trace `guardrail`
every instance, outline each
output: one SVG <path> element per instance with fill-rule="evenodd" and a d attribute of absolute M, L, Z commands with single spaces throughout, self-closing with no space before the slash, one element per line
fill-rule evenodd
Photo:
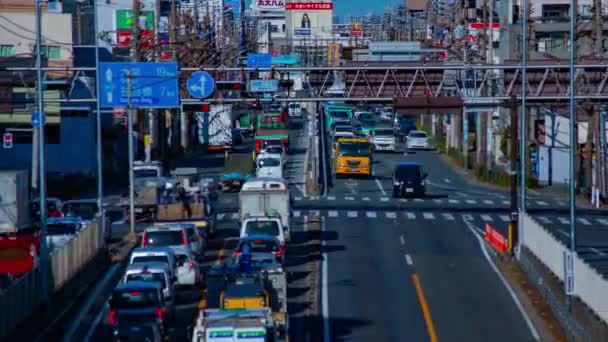
<path fill-rule="evenodd" d="M 523 218 L 524 230 L 522 242 L 563 284 L 564 278 L 564 254 L 569 248 L 552 235 L 530 216 L 526 213 Z M 574 295 L 589 307 L 604 323 L 608 323 L 608 298 L 605 293 L 608 293 L 608 280 L 600 274 L 580 257 L 576 256 L 574 263 Z"/>
<path fill-rule="evenodd" d="M 6 289 L 0 293 L 0 306 L 3 312 L 0 316 L 0 339 L 7 337 L 18 325 L 33 314 L 43 302 L 43 293 L 51 294 L 58 290 L 74 277 L 105 245 L 103 231 L 98 224 L 96 219 L 62 247 L 54 249 L 50 254 L 49 264 L 51 268 L 49 271 L 48 284 L 43 284 L 43 274 L 45 270 L 40 267 L 35 268 L 18 279 Z"/>

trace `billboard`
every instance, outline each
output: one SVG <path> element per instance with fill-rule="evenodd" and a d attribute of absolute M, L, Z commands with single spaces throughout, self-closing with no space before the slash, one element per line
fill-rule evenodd
<path fill-rule="evenodd" d="M 299 1 L 297 2 L 289 2 L 285 3 L 287 30 L 292 36 L 300 36 L 304 35 L 322 37 L 332 37 L 332 26 L 333 6 L 333 2 L 321 2 Z"/>
<path fill-rule="evenodd" d="M 327 47 L 328 51 L 327 53 L 328 59 L 328 66 L 337 66 L 339 65 L 340 55 L 340 47 L 339 43 L 328 43 Z"/>
<path fill-rule="evenodd" d="M 252 10 L 257 12 L 268 11 L 274 11 L 272 12 L 280 11 L 284 11 L 285 7 L 285 4 L 283 0 L 252 0 L 252 2 L 251 6 Z"/>

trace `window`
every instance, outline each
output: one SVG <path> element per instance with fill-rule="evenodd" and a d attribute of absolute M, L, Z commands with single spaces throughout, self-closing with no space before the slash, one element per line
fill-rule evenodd
<path fill-rule="evenodd" d="M 148 246 L 153 247 L 160 247 L 171 246 L 182 245 L 182 230 L 170 230 L 168 231 L 150 231 L 145 233 L 146 242 Z"/>
<path fill-rule="evenodd" d="M 60 47 L 58 46 L 49 45 L 45 45 L 42 47 L 43 55 L 45 56 L 49 59 L 60 59 L 61 57 L 60 51 Z"/>
<path fill-rule="evenodd" d="M 0 57 L 7 57 L 14 56 L 15 54 L 15 46 L 13 45 L 0 45 Z"/>
<path fill-rule="evenodd" d="M 278 222 L 274 221 L 251 221 L 246 224 L 245 230 L 248 235 L 255 235 L 259 234 L 264 235 L 278 236 L 280 234 Z"/>
<path fill-rule="evenodd" d="M 280 31 L 278 31 L 278 26 L 276 25 L 270 25 L 270 28 L 271 32 L 275 33 Z"/>

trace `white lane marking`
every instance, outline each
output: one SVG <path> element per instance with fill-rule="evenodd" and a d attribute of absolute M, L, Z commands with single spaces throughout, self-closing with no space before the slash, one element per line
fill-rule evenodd
<path fill-rule="evenodd" d="M 112 222 L 112 225 L 119 225 L 124 224 L 127 222 L 124 220 L 120 220 Z"/>
<path fill-rule="evenodd" d="M 563 201 L 559 201 L 556 203 L 560 206 L 566 206 L 567 204 L 567 203 Z"/>
<path fill-rule="evenodd" d="M 536 201 L 537 204 L 543 206 L 548 206 L 548 203 L 543 201 Z"/>
<path fill-rule="evenodd" d="M 601 256 L 606 256 L 606 254 L 600 251 L 593 247 L 589 247 L 589 249 L 593 251 L 595 253 Z"/>
<path fill-rule="evenodd" d="M 424 202 L 424 200 L 420 198 L 416 198 L 412 201 L 417 202 Z"/>
<path fill-rule="evenodd" d="M 298 201 L 302 200 L 302 197 L 294 197 L 295 202 L 296 201 Z"/>
<path fill-rule="evenodd" d="M 587 219 L 583 218 L 578 218 L 577 220 L 580 222 L 584 225 L 591 225 L 591 221 L 590 223 Z"/>
<path fill-rule="evenodd" d="M 559 234 L 560 233 L 567 238 L 571 237 L 569 236 L 571 235 L 567 232 L 563 230 L 559 229 L 558 230 Z"/>
<path fill-rule="evenodd" d="M 429 213 L 425 212 L 424 214 L 423 212 L 423 217 L 426 219 L 432 220 L 436 218 L 434 217 L 433 213 Z"/>
<path fill-rule="evenodd" d="M 471 204 L 475 204 L 478 202 L 475 200 L 468 199 L 467 198 L 466 203 Z"/>
<path fill-rule="evenodd" d="M 433 199 L 433 202 L 437 203 L 441 203 L 443 201 L 440 199 Z"/>
<path fill-rule="evenodd" d="M 389 200 L 389 198 L 387 197 L 382 197 L 381 196 L 380 201 L 384 202 L 388 202 Z"/>
<path fill-rule="evenodd" d="M 473 219 L 472 215 L 468 214 L 463 214 L 462 217 L 463 221 L 473 221 Z"/>
<path fill-rule="evenodd" d="M 239 213 L 232 213 L 231 218 L 233 220 L 238 220 L 240 217 Z"/>
<path fill-rule="evenodd" d="M 494 201 L 490 200 L 485 200 L 482 202 L 486 204 L 493 205 L 494 203 Z"/>
<path fill-rule="evenodd" d="M 330 326 L 329 317 L 328 296 L 329 298 L 328 289 L 328 256 L 326 252 L 322 252 L 322 277 L 321 281 L 322 285 L 322 306 L 323 328 L 323 342 L 330 342 Z M 325 218 L 321 216 L 321 229 L 323 235 L 326 229 Z M 325 239 L 321 239 L 322 246 L 322 250 L 325 250 L 326 243 Z"/>
<path fill-rule="evenodd" d="M 504 222 L 508 222 L 510 221 L 510 217 L 507 215 L 501 215 L 499 216 L 502 221 Z"/>
<path fill-rule="evenodd" d="M 348 217 L 351 218 L 357 218 L 358 216 L 358 212 L 356 211 L 348 211 L 347 214 Z"/>
<path fill-rule="evenodd" d="M 225 214 L 223 213 L 219 213 L 216 215 L 216 219 L 218 220 L 222 220 L 225 216 Z"/>
<path fill-rule="evenodd" d="M 366 216 L 369 218 L 376 218 L 377 216 L 376 212 L 371 211 L 367 211 L 369 212 L 366 212 Z"/>
<path fill-rule="evenodd" d="M 400 198 L 399 201 L 402 202 L 408 202 L 408 199 L 404 198 Z"/>
<path fill-rule="evenodd" d="M 606 219 L 597 218 L 596 221 L 597 221 L 602 225 L 608 225 L 608 220 Z"/>
<path fill-rule="evenodd" d="M 569 220 L 564 217 L 558 217 L 558 221 L 563 224 L 569 224 Z"/>
<path fill-rule="evenodd" d="M 405 254 L 405 258 L 406 262 L 409 266 L 412 266 L 413 265 L 413 261 L 410 255 L 409 254 Z"/>
<path fill-rule="evenodd" d="M 368 197 L 363 197 L 362 200 L 365 201 L 370 201 L 370 198 Z"/>
<path fill-rule="evenodd" d="M 335 196 L 327 196 L 327 198 L 326 196 L 327 200 L 333 201 L 337 199 L 336 198 Z"/>
<path fill-rule="evenodd" d="M 314 210 L 310 212 L 311 215 L 319 217 L 320 215 L 320 211 L 318 210 Z"/>
<path fill-rule="evenodd" d="M 503 199 L 502 204 L 506 205 L 510 205 L 511 202 L 508 200 L 504 200 Z"/>
<path fill-rule="evenodd" d="M 386 191 L 383 188 L 381 183 L 377 177 L 375 180 L 375 181 L 378 187 L 384 196 L 386 195 Z"/>
<path fill-rule="evenodd" d="M 493 222 L 493 220 L 491 216 L 484 214 L 482 214 L 481 217 L 483 221 L 488 222 Z"/>
<path fill-rule="evenodd" d="M 338 217 L 338 212 L 334 210 L 332 210 L 328 212 L 328 216 L 331 217 Z"/>
<path fill-rule="evenodd" d="M 406 214 L 407 218 L 410 219 L 415 219 L 416 217 L 414 213 L 409 212 L 407 213 Z"/>
<path fill-rule="evenodd" d="M 544 216 L 539 216 L 538 219 L 543 223 L 547 224 L 551 224 L 551 220 L 548 218 Z"/>
<path fill-rule="evenodd" d="M 481 236 L 482 235 L 481 230 L 469 222 L 465 221 L 465 223 L 469 229 L 473 234 L 477 240 L 485 258 L 490 265 L 493 270 L 499 278 L 509 293 L 518 308 L 535 340 L 539 341 L 540 337 L 530 318 L 527 313 L 524 309 L 519 299 L 509 284 L 504 277 L 500 272 L 488 253 L 485 245 Z"/>
<path fill-rule="evenodd" d="M 453 215 L 449 213 L 442 213 L 442 216 L 447 220 L 453 221 L 455 219 Z"/>
<path fill-rule="evenodd" d="M 305 194 L 305 190 L 304 189 L 301 185 L 296 185 L 295 187 L 303 194 Z"/>
<path fill-rule="evenodd" d="M 387 212 L 385 213 L 386 217 L 386 218 L 391 219 L 396 219 L 397 216 L 395 212 Z"/>
<path fill-rule="evenodd" d="M 449 199 L 448 202 L 450 203 L 454 203 L 456 204 L 460 202 L 459 200 L 451 199 Z"/>
<path fill-rule="evenodd" d="M 451 183 L 451 180 L 447 178 L 443 180 L 445 181 L 443 182 L 450 183 Z"/>
<path fill-rule="evenodd" d="M 301 212 L 298 210 L 294 210 L 293 212 L 293 216 L 295 217 L 299 217 L 301 216 Z"/>
<path fill-rule="evenodd" d="M 351 196 L 347 196 L 346 195 L 345 200 L 354 201 L 355 199 L 355 198 Z"/>
<path fill-rule="evenodd" d="M 400 241 L 401 245 L 405 245 L 405 240 L 403 235 L 400 236 Z"/>

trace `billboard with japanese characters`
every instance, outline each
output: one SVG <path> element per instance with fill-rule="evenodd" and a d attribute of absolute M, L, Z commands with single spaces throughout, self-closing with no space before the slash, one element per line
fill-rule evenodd
<path fill-rule="evenodd" d="M 254 12 L 265 12 L 269 11 L 276 12 L 280 12 L 285 10 L 285 5 L 284 0 L 252 0 L 251 6 Z"/>
<path fill-rule="evenodd" d="M 296 36 L 305 35 L 319 37 L 331 37 L 332 33 L 333 2 L 329 1 L 316 2 L 308 1 L 293 1 L 285 3 L 287 30 L 292 36 Z"/>

